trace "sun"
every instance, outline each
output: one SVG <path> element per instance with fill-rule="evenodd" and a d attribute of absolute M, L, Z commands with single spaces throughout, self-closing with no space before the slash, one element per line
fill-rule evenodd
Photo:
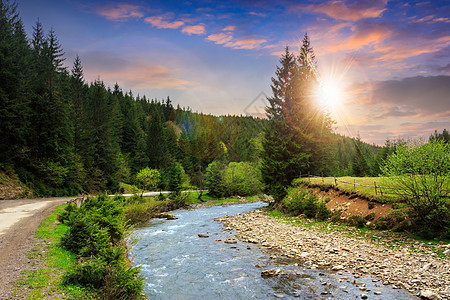
<path fill-rule="evenodd" d="M 333 110 L 337 108 L 341 102 L 343 97 L 343 92 L 341 87 L 338 81 L 328 80 L 322 80 L 319 85 L 316 93 L 317 99 L 321 107 L 331 110 Z"/>

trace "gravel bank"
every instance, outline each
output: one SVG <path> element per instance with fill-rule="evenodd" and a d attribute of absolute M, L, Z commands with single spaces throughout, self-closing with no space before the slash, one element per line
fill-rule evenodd
<path fill-rule="evenodd" d="M 304 259 L 306 266 L 315 267 L 324 267 L 336 271 L 346 270 L 358 276 L 372 275 L 386 285 L 390 285 L 394 288 L 403 288 L 415 295 L 421 295 L 427 299 L 450 299 L 450 260 L 448 255 L 441 259 L 433 252 L 431 248 L 418 241 L 408 240 L 396 241 L 397 247 L 387 247 L 374 242 L 370 238 L 351 234 L 345 230 L 341 230 L 335 225 L 329 225 L 321 230 L 311 226 L 293 225 L 287 221 L 269 216 L 261 211 L 254 211 L 242 215 L 228 216 L 218 219 L 227 229 L 235 229 L 237 238 L 246 242 L 257 244 L 263 248 L 289 256 Z M 439 249 L 450 252 L 450 245 L 436 245 L 433 250 Z M 386 242 L 394 242 L 387 239 Z"/>

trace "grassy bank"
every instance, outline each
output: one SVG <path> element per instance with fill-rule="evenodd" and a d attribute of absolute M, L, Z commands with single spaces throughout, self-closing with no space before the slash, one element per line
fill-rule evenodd
<path fill-rule="evenodd" d="M 336 177 L 336 182 L 334 177 L 321 178 L 315 177 L 302 178 L 297 180 L 313 187 L 316 186 L 324 188 L 333 188 L 351 194 L 357 195 L 370 200 L 382 203 L 393 202 L 397 202 L 401 200 L 398 195 L 390 194 L 391 190 L 386 188 L 386 179 L 382 177 L 352 177 L 347 176 L 343 177 Z"/>

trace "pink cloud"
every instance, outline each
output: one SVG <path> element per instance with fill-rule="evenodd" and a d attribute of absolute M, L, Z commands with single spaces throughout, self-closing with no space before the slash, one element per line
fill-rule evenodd
<path fill-rule="evenodd" d="M 226 33 L 220 32 L 222 33 L 212 34 L 207 37 L 207 40 L 212 41 L 217 44 L 227 47 L 235 49 L 243 49 L 248 50 L 262 48 L 263 44 L 267 42 L 267 40 L 262 38 L 257 37 L 253 37 L 235 38 L 230 32 Z"/>
<path fill-rule="evenodd" d="M 267 15 L 263 13 L 260 13 L 251 11 L 251 12 L 248 13 L 251 15 L 252 15 L 260 17 L 266 17 Z"/>
<path fill-rule="evenodd" d="M 374 44 L 379 44 L 384 40 L 391 35 L 391 31 L 383 26 L 379 25 L 375 25 L 370 27 L 361 29 L 356 32 L 353 36 L 351 36 L 346 46 L 349 49 L 358 49 L 365 45 Z"/>
<path fill-rule="evenodd" d="M 230 47 L 234 49 L 244 49 L 248 50 L 255 49 L 262 47 L 262 43 L 263 44 L 267 42 L 267 40 L 258 38 L 241 38 L 243 39 L 238 39 L 234 41 L 231 41 L 225 44 L 226 47 Z"/>
<path fill-rule="evenodd" d="M 196 35 L 200 35 L 205 34 L 206 30 L 204 25 L 190 25 L 182 28 L 181 32 L 185 33 L 189 35 L 196 34 Z"/>
<path fill-rule="evenodd" d="M 236 28 L 236 26 L 232 25 L 228 25 L 230 26 L 226 26 L 226 27 L 221 30 L 223 31 L 234 31 Z"/>
<path fill-rule="evenodd" d="M 181 89 L 186 89 L 190 82 L 176 77 L 172 70 L 164 66 L 144 61 L 129 61 L 125 67 L 115 70 L 103 71 L 105 70 L 94 70 L 86 69 L 87 77 L 92 77 L 91 74 L 101 74 L 93 76 L 94 77 L 101 76 L 99 77 L 111 84 L 117 82 L 127 88 L 138 89 L 161 89 L 166 88 Z"/>
<path fill-rule="evenodd" d="M 225 33 L 218 33 L 216 34 L 212 34 L 207 37 L 207 40 L 212 41 L 219 45 L 224 44 L 232 40 L 233 39 L 232 35 Z"/>
<path fill-rule="evenodd" d="M 372 1 L 368 4 L 360 1 L 356 1 L 352 3 L 347 3 L 343 0 L 331 0 L 333 1 L 323 2 L 325 3 L 304 5 L 302 4 L 297 6 L 298 8 L 313 12 L 326 14 L 326 15 L 335 19 L 344 20 L 349 20 L 354 21 L 362 19 L 379 17 L 386 9 L 387 0 Z"/>
<path fill-rule="evenodd" d="M 168 29 L 176 29 L 184 25 L 184 22 L 179 20 L 171 22 L 163 19 L 166 17 L 160 16 L 152 16 L 144 19 L 145 21 L 146 22 L 150 24 L 154 27 L 161 29 L 161 28 Z"/>
<path fill-rule="evenodd" d="M 97 8 L 96 12 L 100 15 L 110 20 L 117 21 L 124 21 L 131 18 L 141 18 L 145 15 L 140 11 L 140 7 L 138 6 L 126 3 L 119 3 L 114 6 L 110 6 L 112 5 Z"/>

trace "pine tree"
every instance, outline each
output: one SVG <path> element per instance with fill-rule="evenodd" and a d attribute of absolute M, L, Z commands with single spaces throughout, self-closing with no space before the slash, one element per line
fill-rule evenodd
<path fill-rule="evenodd" d="M 307 166 L 307 160 L 309 155 L 301 151 L 294 139 L 295 134 L 288 122 L 287 114 L 290 112 L 286 110 L 286 92 L 295 68 L 296 64 L 294 55 L 290 53 L 288 47 L 286 47 L 285 54 L 281 57 L 280 62 L 281 66 L 277 68 L 276 73 L 277 77 L 272 79 L 272 85 L 273 97 L 268 98 L 269 105 L 266 109 L 266 113 L 269 120 L 269 123 L 265 132 L 265 138 L 263 142 L 264 152 L 262 156 L 262 165 L 261 170 L 264 182 L 266 186 L 266 191 L 275 198 L 276 202 L 281 201 L 286 194 L 286 187 L 290 185 L 291 181 L 295 178 L 299 176 L 301 170 Z"/>
<path fill-rule="evenodd" d="M 269 106 L 265 109 L 269 120 L 263 144 L 264 150 L 262 164 L 262 173 L 267 192 L 271 194 L 277 202 L 281 201 L 286 194 L 286 189 L 296 177 L 309 171 L 320 173 L 324 168 L 324 161 L 331 153 L 331 149 L 324 151 L 324 137 L 331 135 L 331 128 L 332 122 L 328 115 L 315 104 L 315 100 L 312 96 L 312 92 L 318 80 L 313 69 L 316 68 L 315 56 L 307 34 L 305 34 L 298 59 L 291 54 L 287 48 L 280 60 L 281 66 L 277 67 L 276 78 L 272 79 L 273 97 L 268 98 Z"/>

